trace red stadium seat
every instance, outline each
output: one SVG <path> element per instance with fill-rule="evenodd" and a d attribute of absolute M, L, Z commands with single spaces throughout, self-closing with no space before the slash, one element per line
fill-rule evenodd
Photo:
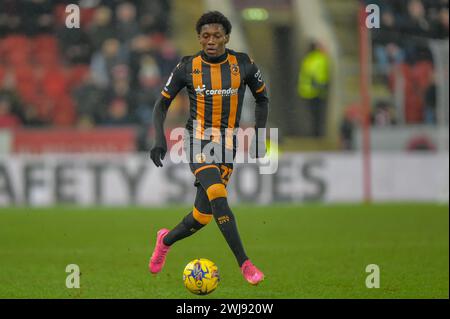
<path fill-rule="evenodd" d="M 15 77 L 17 82 L 34 82 L 35 80 L 35 75 L 32 66 L 28 64 L 23 64 L 15 67 Z"/>
<path fill-rule="evenodd" d="M 58 54 L 57 53 L 53 53 L 49 51 L 48 52 L 44 51 L 43 51 L 35 55 L 34 56 L 34 61 L 35 63 L 46 67 L 47 68 L 52 68 L 59 64 L 60 64 L 60 58 Z"/>
<path fill-rule="evenodd" d="M 81 19 L 80 24 L 82 28 L 85 28 L 91 25 L 91 24 L 97 8 L 81 8 L 80 13 L 80 15 Z"/>
<path fill-rule="evenodd" d="M 80 64 L 71 68 L 68 83 L 69 81 L 69 86 L 72 88 L 76 87 L 81 84 L 90 71 L 89 66 Z"/>
<path fill-rule="evenodd" d="M 392 92 L 400 88 L 396 88 L 397 82 L 396 72 L 400 72 L 403 77 L 404 81 L 404 85 L 403 90 L 405 105 L 405 119 L 406 123 L 414 124 L 415 123 L 421 123 L 423 120 L 423 108 L 424 104 L 423 99 L 422 92 L 419 88 L 416 80 L 415 79 L 414 72 L 412 67 L 406 64 L 398 65 L 398 69 L 393 69 L 390 74 L 389 79 L 390 87 Z"/>
<path fill-rule="evenodd" d="M 67 15 L 66 14 L 66 5 L 64 4 L 58 4 L 60 5 L 56 5 L 53 11 L 53 14 L 55 18 L 56 25 L 59 26 L 64 26 Z"/>
<path fill-rule="evenodd" d="M 50 35 L 41 35 L 34 38 L 33 43 L 33 49 L 34 53 L 46 52 L 48 53 L 49 52 L 57 55 L 59 53 L 59 49 L 57 41 L 55 37 Z"/>
<path fill-rule="evenodd" d="M 55 104 L 53 112 L 52 123 L 57 126 L 72 126 L 76 122 L 76 118 L 75 105 L 72 99 L 68 96 L 61 96 Z"/>
<path fill-rule="evenodd" d="M 22 97 L 22 98 L 28 102 L 32 102 L 34 98 L 36 95 L 36 86 L 31 83 L 22 82 L 17 84 L 17 90 Z"/>
<path fill-rule="evenodd" d="M 18 52 L 11 54 L 6 55 L 4 59 L 5 60 L 5 64 L 11 65 L 15 67 L 20 67 L 24 65 L 28 64 L 30 59 L 28 54 L 26 52 L 22 51 L 18 51 Z"/>
<path fill-rule="evenodd" d="M 4 59 L 6 56 L 6 45 L 3 43 L 5 43 L 4 39 L 0 38 L 0 64 L 4 63 Z"/>
<path fill-rule="evenodd" d="M 9 55 L 12 54 L 19 52 L 26 52 L 26 54 L 29 54 L 31 49 L 30 42 L 30 41 L 26 36 L 20 35 L 12 35 L 5 38 L 2 45 L 3 47 L 3 54 Z"/>
<path fill-rule="evenodd" d="M 44 94 L 50 97 L 57 98 L 67 93 L 69 88 L 66 74 L 64 69 L 59 67 L 56 67 L 46 70 L 42 80 L 42 85 Z"/>
<path fill-rule="evenodd" d="M 6 75 L 6 71 L 0 64 L 0 88 L 3 84 L 3 81 Z"/>
<path fill-rule="evenodd" d="M 433 74 L 434 72 L 432 63 L 429 61 L 421 61 L 412 66 L 411 73 L 411 77 L 414 82 L 418 87 L 420 90 L 424 91 L 430 86 L 433 80 Z"/>
<path fill-rule="evenodd" d="M 36 95 L 34 99 L 31 104 L 35 109 L 38 117 L 41 120 L 50 122 L 53 116 L 54 104 L 55 104 L 53 100 L 45 96 L 40 95 Z"/>
<path fill-rule="evenodd" d="M 34 105 L 36 102 L 38 94 L 37 93 L 35 88 L 27 86 L 28 87 L 23 87 L 19 90 L 18 91 L 23 102 L 28 103 L 26 104 Z"/>

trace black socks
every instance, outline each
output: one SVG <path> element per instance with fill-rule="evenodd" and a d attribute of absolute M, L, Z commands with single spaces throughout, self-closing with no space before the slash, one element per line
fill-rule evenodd
<path fill-rule="evenodd" d="M 174 243 L 193 234 L 200 229 L 205 226 L 194 219 L 192 210 L 189 214 L 184 217 L 182 221 L 176 226 L 164 237 L 163 242 L 165 245 L 170 246 Z"/>
<path fill-rule="evenodd" d="M 228 205 L 227 198 L 223 197 L 219 197 L 211 201 L 211 206 L 213 211 L 213 215 L 219 228 L 233 253 L 235 256 L 240 267 L 248 258 L 243 247 L 237 228 L 236 222 L 233 214 Z M 163 242 L 165 245 L 170 246 L 176 242 L 189 236 L 190 236 L 205 226 L 196 220 L 193 216 L 192 210 L 188 215 L 164 237 Z"/>
<path fill-rule="evenodd" d="M 223 197 L 215 199 L 211 201 L 212 208 L 214 217 L 218 226 L 226 240 L 230 248 L 234 254 L 238 262 L 240 267 L 248 258 L 244 250 L 237 228 L 236 222 L 233 214 L 228 205 L 227 198 Z"/>

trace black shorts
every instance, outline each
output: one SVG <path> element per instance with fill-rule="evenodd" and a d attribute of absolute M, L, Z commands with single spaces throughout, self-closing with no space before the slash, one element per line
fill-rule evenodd
<path fill-rule="evenodd" d="M 220 174 L 221 182 L 226 186 L 231 176 L 234 167 L 233 163 L 236 155 L 236 148 L 229 149 L 224 146 L 209 140 L 194 140 L 188 136 L 189 137 L 184 139 L 184 149 L 191 171 L 196 177 L 194 184 L 197 187 L 203 184 L 203 186 L 212 184 L 218 181 L 210 174 L 206 175 L 211 176 L 210 180 L 200 182 L 197 177 L 198 172 L 207 169 L 216 169 Z"/>

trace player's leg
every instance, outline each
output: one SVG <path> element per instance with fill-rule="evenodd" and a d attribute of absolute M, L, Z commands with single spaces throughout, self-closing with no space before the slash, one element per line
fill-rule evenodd
<path fill-rule="evenodd" d="M 205 226 L 211 221 L 213 217 L 211 208 L 206 193 L 198 182 L 197 188 L 197 192 L 194 204 L 193 210 L 187 215 L 183 219 L 180 223 L 176 226 L 164 237 L 163 242 L 165 245 L 170 246 L 176 242 L 189 236 L 190 236 Z"/>
<path fill-rule="evenodd" d="M 194 173 L 204 189 L 205 189 L 209 202 L 210 202 L 214 218 L 232 251 L 233 251 L 239 265 L 240 266 L 248 259 L 239 236 L 236 224 L 235 218 L 228 205 L 225 185 L 222 183 L 220 171 L 215 164 L 203 166 L 197 169 Z"/>
<path fill-rule="evenodd" d="M 149 266 L 150 272 L 157 273 L 161 271 L 164 265 L 167 254 L 174 243 L 193 234 L 202 228 L 212 220 L 212 211 L 206 193 L 197 180 L 196 182 L 197 192 L 193 210 L 183 218 L 183 220 L 171 230 L 166 229 L 162 229 L 158 231 L 155 248 L 150 259 Z"/>
<path fill-rule="evenodd" d="M 204 188 L 211 206 L 214 217 L 219 228 L 226 240 L 230 248 L 235 256 L 238 263 L 246 280 L 252 284 L 258 284 L 264 277 L 263 273 L 256 268 L 249 260 L 244 250 L 238 231 L 235 217 L 228 204 L 226 188 L 222 176 L 226 176 L 226 172 L 222 172 L 217 166 L 211 165 L 206 165 L 195 170 L 194 173 Z"/>

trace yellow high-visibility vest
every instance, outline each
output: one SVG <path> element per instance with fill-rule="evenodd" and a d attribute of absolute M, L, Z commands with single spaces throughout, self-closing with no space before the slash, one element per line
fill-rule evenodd
<path fill-rule="evenodd" d="M 306 99 L 310 99 L 315 98 L 320 96 L 322 92 L 322 89 L 313 83 L 321 85 L 327 85 L 329 80 L 329 61 L 328 56 L 324 53 L 320 51 L 316 50 L 307 54 L 302 63 L 299 74 L 298 91 L 299 96 Z"/>
<path fill-rule="evenodd" d="M 271 145 L 270 139 L 266 139 L 266 155 L 270 157 L 277 157 L 281 156 L 281 151 L 279 148 L 278 144 L 276 142 L 272 143 L 274 144 L 272 148 Z"/>

